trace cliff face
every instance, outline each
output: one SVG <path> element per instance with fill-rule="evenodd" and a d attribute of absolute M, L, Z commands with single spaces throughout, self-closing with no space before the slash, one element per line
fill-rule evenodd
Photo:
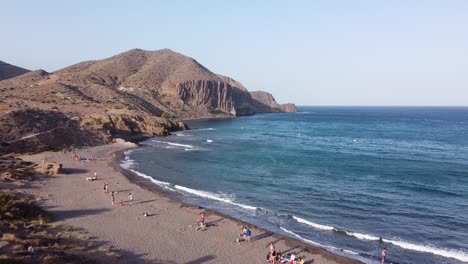
<path fill-rule="evenodd" d="M 295 105 L 291 103 L 285 104 L 278 104 L 272 94 L 262 91 L 254 91 L 249 93 L 251 94 L 257 112 L 265 113 L 274 112 L 297 112 L 296 107 Z"/>
<path fill-rule="evenodd" d="M 19 67 L 0 61 L 0 81 L 6 79 L 12 78 L 23 74 L 29 72 L 29 70 Z"/>

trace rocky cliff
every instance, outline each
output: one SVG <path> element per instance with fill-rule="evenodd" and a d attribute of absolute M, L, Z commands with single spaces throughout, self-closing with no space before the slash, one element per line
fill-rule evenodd
<path fill-rule="evenodd" d="M 296 107 L 295 105 L 291 103 L 285 104 L 278 104 L 272 94 L 262 91 L 252 91 L 254 92 L 250 92 L 252 98 L 257 112 L 265 113 L 274 112 L 297 112 Z"/>
<path fill-rule="evenodd" d="M 29 70 L 16 66 L 0 61 L 0 81 L 6 79 L 12 78 L 23 74 L 29 72 Z"/>

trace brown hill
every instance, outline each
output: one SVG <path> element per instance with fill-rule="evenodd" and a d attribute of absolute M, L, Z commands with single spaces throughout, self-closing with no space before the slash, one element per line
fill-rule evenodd
<path fill-rule="evenodd" d="M 0 61 L 0 81 L 3 80 L 15 77 L 23 74 L 29 72 L 29 70 L 16 66 Z"/>
<path fill-rule="evenodd" d="M 4 121 L 17 124 L 21 131 L 13 126 L 6 126 L 0 133 L 17 136 L 15 138 L 0 136 L 0 141 L 7 142 L 20 139 L 27 134 L 34 134 L 37 129 L 24 115 L 31 109 L 43 111 L 34 113 L 45 118 L 53 118 L 58 112 L 64 115 L 64 118 L 76 120 L 74 129 L 80 128 L 83 132 L 91 132 L 98 136 L 96 141 L 82 142 L 83 145 L 109 140 L 108 136 L 139 134 L 153 135 L 164 135 L 173 130 L 186 128 L 183 123 L 166 120 L 166 118 L 175 119 L 206 118 L 249 115 L 259 112 L 268 112 L 285 111 L 280 107 L 272 106 L 269 100 L 253 100 L 251 95 L 243 85 L 233 79 L 213 73 L 194 59 L 167 49 L 154 51 L 134 49 L 103 60 L 82 62 L 51 73 L 42 70 L 38 70 L 5 80 L 0 81 L 0 117 L 5 114 Z M 41 133 L 52 129 L 44 125 L 39 129 L 41 136 L 36 138 L 51 137 L 52 133 Z M 68 144 L 74 144 L 82 141 L 66 137 Z M 52 127 L 62 127 L 57 121 L 52 122 Z M 54 149 L 58 146 L 36 148 L 50 148 Z M 33 139 L 27 138 L 22 144 Z M 20 114 L 10 114 L 13 111 Z"/>

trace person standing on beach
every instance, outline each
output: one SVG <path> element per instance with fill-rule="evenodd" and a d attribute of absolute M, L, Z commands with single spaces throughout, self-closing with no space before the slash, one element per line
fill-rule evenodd
<path fill-rule="evenodd" d="M 276 264 L 276 254 L 277 256 L 273 242 L 270 242 L 269 249 L 270 247 L 270 261 L 272 264 Z"/>
<path fill-rule="evenodd" d="M 112 205 L 114 205 L 115 199 L 115 197 L 114 192 L 111 192 L 111 195 Z"/>
<path fill-rule="evenodd" d="M 204 226 L 205 218 L 205 212 L 202 212 L 200 215 L 200 225 L 203 226 Z"/>
<path fill-rule="evenodd" d="M 97 172 L 94 172 L 94 180 L 97 180 Z"/>
<path fill-rule="evenodd" d="M 251 232 L 250 227 L 247 227 L 246 229 L 245 238 L 246 242 L 250 242 L 251 234 Z"/>
<path fill-rule="evenodd" d="M 381 255 L 382 257 L 382 262 L 380 263 L 384 264 L 385 263 L 386 253 L 387 255 L 386 248 L 383 248 Z"/>
<path fill-rule="evenodd" d="M 128 198 L 129 205 L 132 206 L 133 197 L 132 193 L 129 193 Z"/>

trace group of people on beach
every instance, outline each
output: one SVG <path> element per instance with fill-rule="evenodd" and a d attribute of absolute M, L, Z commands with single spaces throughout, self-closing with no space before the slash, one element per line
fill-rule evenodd
<path fill-rule="evenodd" d="M 275 250 L 275 246 L 274 246 L 273 242 L 270 242 L 269 249 L 269 251 L 266 257 L 266 264 L 304 264 L 305 260 L 301 257 L 300 257 L 296 259 L 296 256 L 293 254 L 289 255 L 289 256 L 285 255 L 280 251 Z"/>
<path fill-rule="evenodd" d="M 77 155 L 75 152 L 70 158 L 75 161 L 92 161 L 94 160 L 94 156 L 91 152 L 90 154 L 90 158 L 86 158 L 80 155 Z"/>

